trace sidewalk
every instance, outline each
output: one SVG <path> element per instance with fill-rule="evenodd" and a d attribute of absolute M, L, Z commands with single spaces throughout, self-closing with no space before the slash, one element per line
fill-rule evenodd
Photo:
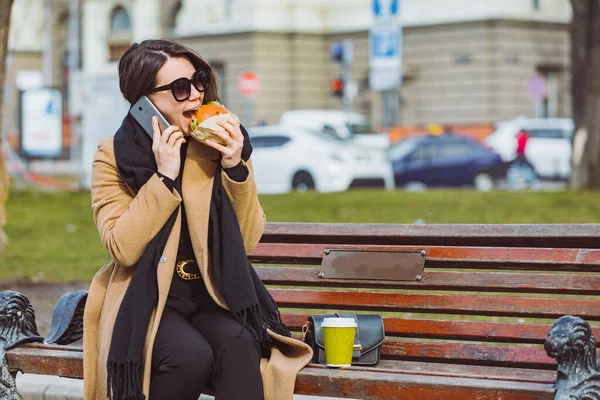
<path fill-rule="evenodd" d="M 63 378 L 52 376 L 29 374 L 18 374 L 17 379 L 17 387 L 24 400 L 83 400 L 83 381 L 78 379 Z M 340 398 L 320 397 L 311 396 L 295 395 L 293 400 L 341 400 Z M 212 400 L 215 398 L 211 396 L 202 395 L 199 400 Z"/>

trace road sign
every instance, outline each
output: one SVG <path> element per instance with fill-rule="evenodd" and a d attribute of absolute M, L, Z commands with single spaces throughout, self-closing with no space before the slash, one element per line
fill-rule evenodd
<path fill-rule="evenodd" d="M 534 101 L 539 101 L 545 99 L 547 96 L 547 82 L 544 76 L 538 73 L 536 73 L 530 77 L 526 84 L 526 93 L 529 100 Z"/>
<path fill-rule="evenodd" d="M 62 98 L 60 90 L 56 88 L 46 87 L 21 91 L 20 113 L 21 115 L 21 145 L 23 154 L 27 157 L 58 157 L 62 151 L 63 144 L 62 117 Z"/>
<path fill-rule="evenodd" d="M 371 89 L 382 91 L 398 89 L 401 85 L 402 69 L 402 31 L 398 20 L 399 6 L 399 0 L 372 0 L 373 10 L 373 22 L 370 29 L 369 40 L 369 80 Z"/>
<path fill-rule="evenodd" d="M 248 96 L 252 96 L 256 94 L 260 90 L 261 86 L 260 80 L 257 75 L 253 72 L 244 72 L 240 77 L 238 83 L 238 90 L 243 94 Z"/>

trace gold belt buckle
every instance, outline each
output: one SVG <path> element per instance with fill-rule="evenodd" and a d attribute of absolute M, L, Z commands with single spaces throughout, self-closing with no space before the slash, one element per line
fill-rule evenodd
<path fill-rule="evenodd" d="M 184 267 L 189 264 L 196 264 L 196 260 L 182 260 L 177 263 L 176 268 L 177 273 L 182 279 L 187 280 L 192 280 L 199 279 L 200 277 L 200 273 L 198 272 L 191 273 L 185 271 Z"/>

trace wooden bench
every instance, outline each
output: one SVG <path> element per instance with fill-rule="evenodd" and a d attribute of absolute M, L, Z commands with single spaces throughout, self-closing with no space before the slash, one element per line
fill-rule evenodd
<path fill-rule="evenodd" d="M 308 315 L 342 311 L 377 313 L 384 315 L 386 338 L 378 367 L 353 367 L 336 370 L 312 363 L 302 370 L 296 381 L 296 393 L 366 399 L 551 399 L 568 393 L 576 399 L 583 386 L 594 385 L 598 379 L 594 338 L 583 338 L 587 348 L 581 345 L 584 326 L 575 327 L 574 318 L 557 321 L 551 340 L 546 345 L 559 359 L 560 375 L 557 383 L 557 361 L 546 353 L 544 345 L 554 320 L 564 315 L 575 315 L 597 324 L 600 319 L 600 225 L 403 225 L 270 223 L 258 246 L 250 255 L 258 273 L 281 308 L 283 319 L 297 337 Z M 326 249 L 353 249 L 383 251 L 426 251 L 425 267 L 420 280 L 402 281 L 391 280 L 335 279 L 319 276 L 319 267 Z M 82 378 L 82 353 L 80 347 L 35 343 L 18 346 L 6 352 L 9 370 Z M 588 363 L 585 368 L 575 368 L 574 363 Z M 593 325 L 592 332 L 598 336 L 600 329 Z M 574 382 L 580 384 L 579 389 L 570 389 Z"/>

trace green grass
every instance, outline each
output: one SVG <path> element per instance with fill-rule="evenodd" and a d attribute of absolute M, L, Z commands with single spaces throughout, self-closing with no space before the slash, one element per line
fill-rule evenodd
<path fill-rule="evenodd" d="M 600 202 L 596 193 L 560 192 L 513 193 L 507 192 L 481 193 L 467 190 L 429 191 L 420 193 L 390 192 L 364 190 L 325 195 L 314 193 L 265 196 L 260 196 L 268 221 L 279 221 L 367 223 L 411 223 L 420 218 L 430 223 L 600 223 Z M 55 281 L 90 280 L 94 274 L 109 258 L 101 243 L 92 219 L 91 202 L 89 192 L 75 193 L 59 192 L 47 193 L 29 191 L 11 193 L 7 209 L 8 223 L 5 229 L 9 239 L 0 262 L 0 281 L 27 279 L 38 281 Z"/>

